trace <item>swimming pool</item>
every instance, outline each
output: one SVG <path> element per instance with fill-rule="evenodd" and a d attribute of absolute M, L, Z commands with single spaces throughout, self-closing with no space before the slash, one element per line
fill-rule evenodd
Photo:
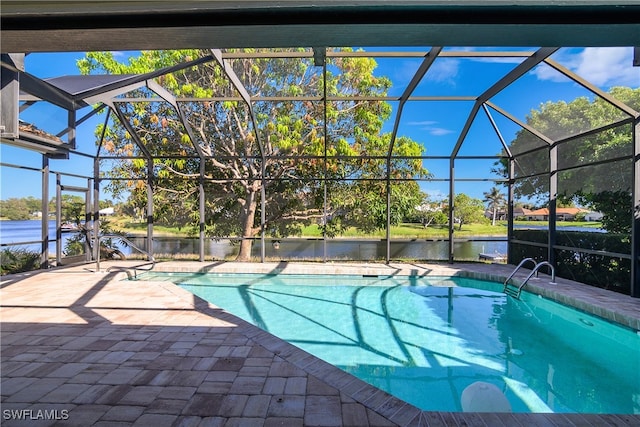
<path fill-rule="evenodd" d="M 640 334 L 525 292 L 519 301 L 501 294 L 501 284 L 460 277 L 397 277 L 160 273 L 148 273 L 145 280 L 167 280 L 346 371 L 383 390 L 424 410 L 441 411 L 461 411 L 460 397 L 465 388 L 478 380 L 496 385 L 508 399 L 514 412 L 640 413 Z"/>

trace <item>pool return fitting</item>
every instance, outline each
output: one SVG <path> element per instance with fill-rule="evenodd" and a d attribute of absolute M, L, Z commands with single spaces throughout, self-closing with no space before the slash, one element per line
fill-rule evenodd
<path fill-rule="evenodd" d="M 533 276 L 535 274 L 537 279 L 540 268 L 547 266 L 551 272 L 551 279 L 550 284 L 556 284 L 555 279 L 555 269 L 552 264 L 547 261 L 543 261 L 536 264 L 535 260 L 532 258 L 524 258 L 518 265 L 506 280 L 505 279 L 503 292 L 508 295 L 513 297 L 519 299 L 522 289 Z M 530 261 L 534 266 L 531 272 L 522 283 L 518 286 L 508 283 L 522 266 Z"/>

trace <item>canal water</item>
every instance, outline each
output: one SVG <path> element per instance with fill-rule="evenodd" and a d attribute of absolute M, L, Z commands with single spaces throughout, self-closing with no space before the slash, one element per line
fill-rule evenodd
<path fill-rule="evenodd" d="M 39 252 L 41 247 L 41 243 L 20 243 L 26 242 L 41 241 L 41 224 L 40 220 L 22 220 L 20 221 L 0 221 L 0 244 L 3 244 L 2 248 L 16 248 L 36 251 Z M 51 255 L 55 254 L 56 225 L 55 220 L 50 220 L 48 226 L 49 250 Z M 64 249 L 65 244 L 68 239 L 78 235 L 78 231 L 63 231 L 62 240 Z M 18 245 L 9 245 L 13 243 L 19 243 Z"/>
<path fill-rule="evenodd" d="M 325 242 L 321 239 L 290 238 L 276 241 L 266 240 L 265 249 L 265 256 L 270 259 L 295 260 L 316 260 L 325 258 L 335 260 L 380 260 L 386 258 L 386 241 L 378 239 L 329 239 Z M 448 260 L 448 241 L 416 239 L 410 240 L 405 239 L 390 242 L 390 259 Z M 507 244 L 502 238 L 477 237 L 483 241 L 464 241 L 454 243 L 454 258 L 462 260 L 477 260 L 480 253 L 499 254 L 506 254 Z M 199 240 L 194 239 L 154 238 L 154 253 L 187 254 L 199 254 Z M 205 244 L 205 255 L 220 259 L 235 255 L 238 250 L 238 244 L 228 240 L 208 240 Z M 253 242 L 252 255 L 258 259 L 261 255 L 260 239 Z M 145 238 L 133 238 L 132 241 L 139 246 L 145 244 Z"/>
<path fill-rule="evenodd" d="M 378 239 L 329 239 L 325 242 L 321 239 L 291 238 L 276 241 L 266 240 L 265 255 L 268 259 L 303 260 L 330 259 L 337 260 L 375 260 L 386 259 L 386 241 Z M 448 242 L 444 240 L 405 239 L 390 242 L 391 259 L 448 260 Z M 495 254 L 506 254 L 507 245 L 504 237 L 485 237 L 468 238 L 468 240 L 454 243 L 454 258 L 461 260 L 477 260 L 480 253 Z M 28 220 L 26 221 L 0 221 L 0 243 L 4 245 L 10 243 L 41 240 L 40 220 Z M 154 237 L 154 254 L 194 255 L 199 253 L 199 240 L 195 238 Z M 238 250 L 238 243 L 227 239 L 206 239 L 205 244 L 205 256 L 209 258 L 222 259 L 233 256 Z M 55 221 L 49 221 L 49 238 L 51 242 L 49 250 L 55 254 Z M 127 237 L 139 248 L 147 248 L 146 237 Z M 40 243 L 11 246 L 39 251 Z M 259 238 L 253 245 L 253 256 L 259 258 L 261 254 Z M 118 245 L 120 250 L 126 255 L 131 254 L 134 250 L 124 245 Z M 74 232 L 64 232 L 63 237 L 63 249 L 66 240 L 78 234 Z"/>

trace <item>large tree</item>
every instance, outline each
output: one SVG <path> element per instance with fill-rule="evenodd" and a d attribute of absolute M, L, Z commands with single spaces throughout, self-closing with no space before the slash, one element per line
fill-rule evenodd
<path fill-rule="evenodd" d="M 462 230 L 463 224 L 478 223 L 482 223 L 488 221 L 484 215 L 484 206 L 482 200 L 475 198 L 473 198 L 463 193 L 458 193 L 454 199 L 454 218 L 459 224 L 459 230 Z"/>
<path fill-rule="evenodd" d="M 558 202 L 564 204 L 578 203 L 604 213 L 603 227 L 611 232 L 629 232 L 631 225 L 631 215 L 632 163 L 629 159 L 633 152 L 632 139 L 632 126 L 627 124 L 587 135 L 558 145 L 558 167 L 564 170 L 558 174 Z M 526 119 L 527 124 L 552 140 L 556 140 L 608 125 L 627 116 L 600 96 L 592 100 L 582 97 L 569 102 L 547 102 L 529 114 Z M 548 145 L 523 128 L 511 143 L 510 148 L 516 155 L 516 177 L 528 177 L 515 180 L 514 192 L 517 199 L 522 197 L 546 202 L 548 198 L 549 184 L 548 172 L 550 167 Z M 626 87 L 615 87 L 610 90 L 610 95 L 637 111 L 640 110 L 640 90 Z M 506 176 L 506 161 L 502 161 L 498 172 Z M 606 161 L 625 157 L 618 161 Z M 516 154 L 529 152 L 521 156 Z"/>
<path fill-rule="evenodd" d="M 249 259 L 253 237 L 262 231 L 261 196 L 265 197 L 264 227 L 269 234 L 276 237 L 294 234 L 305 224 L 325 216 L 330 220 L 320 222 L 328 234 L 338 233 L 347 226 L 369 229 L 383 226 L 381 206 L 386 206 L 385 185 L 377 179 L 385 177 L 388 166 L 393 177 L 401 179 L 392 183 L 392 220 L 400 219 L 421 195 L 413 178 L 428 175 L 419 159 L 395 159 L 388 165 L 385 160 L 391 135 L 381 133 L 382 125 L 391 113 L 390 104 L 380 101 L 365 101 L 358 97 L 383 96 L 391 85 L 389 79 L 373 74 L 377 63 L 368 57 L 332 57 L 327 67 L 326 90 L 321 67 L 314 67 L 312 58 L 261 58 L 240 55 L 229 63 L 246 91 L 254 97 L 278 97 L 282 100 L 254 100 L 250 108 L 245 104 L 221 67 L 212 61 L 159 77 L 157 81 L 179 98 L 180 113 L 185 117 L 192 131 L 193 140 L 179 119 L 179 114 L 166 102 L 138 102 L 118 105 L 123 116 L 132 124 L 148 152 L 155 157 L 151 169 L 145 160 L 124 158 L 111 164 L 113 176 L 141 179 L 125 181 L 113 180 L 108 188 L 114 193 L 129 191 L 131 205 L 143 206 L 146 201 L 146 183 L 148 172 L 153 176 L 155 218 L 167 223 L 198 226 L 198 181 L 202 166 L 206 199 L 206 233 L 214 237 L 242 236 L 238 260 Z M 83 73 L 142 73 L 209 55 L 206 50 L 144 52 L 126 63 L 118 62 L 111 53 L 91 53 L 78 63 Z M 114 155 L 129 157 L 140 155 L 140 148 L 124 127 L 115 122 L 105 132 L 104 149 Z M 392 150 L 394 155 L 421 156 L 424 147 L 408 138 L 398 138 Z M 325 92 L 330 96 L 345 100 L 328 102 L 326 113 L 321 98 Z M 297 100 L 300 94 L 315 96 L 318 100 Z"/>
<path fill-rule="evenodd" d="M 39 212 L 41 209 L 41 200 L 30 196 L 25 198 L 10 198 L 6 200 L 0 200 L 0 217 L 12 220 L 23 220 L 30 219 L 35 212 Z"/>

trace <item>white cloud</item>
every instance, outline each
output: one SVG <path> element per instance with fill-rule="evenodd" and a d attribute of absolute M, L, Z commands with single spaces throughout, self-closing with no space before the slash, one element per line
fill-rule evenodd
<path fill-rule="evenodd" d="M 420 126 L 420 129 L 425 131 L 433 136 L 441 136 L 449 134 L 455 132 L 452 130 L 436 126 L 439 123 L 436 121 L 425 120 L 427 121 L 417 121 L 409 122 L 408 125 L 413 126 Z"/>
<path fill-rule="evenodd" d="M 427 121 L 413 121 L 408 123 L 408 125 L 413 126 L 432 126 L 438 123 L 437 121 L 425 120 Z"/>
<path fill-rule="evenodd" d="M 423 190 L 432 201 L 439 201 L 448 199 L 448 194 L 446 194 L 442 191 L 438 189 L 425 189 Z"/>
<path fill-rule="evenodd" d="M 412 60 L 405 60 L 401 62 L 399 66 L 393 68 L 393 81 L 395 86 L 404 87 L 411 81 L 420 65 L 421 61 L 416 59 Z"/>
<path fill-rule="evenodd" d="M 571 80 L 563 74 L 554 69 L 546 64 L 541 64 L 533 68 L 532 72 L 539 80 L 557 82 L 562 83 L 571 82 Z"/>
<path fill-rule="evenodd" d="M 434 136 L 441 136 L 453 133 L 453 131 L 448 129 L 433 127 L 434 128 L 426 129 L 430 134 Z"/>
<path fill-rule="evenodd" d="M 477 57 L 469 57 L 468 59 L 474 62 L 497 63 L 504 63 L 519 64 L 524 60 L 524 56 L 519 56 L 526 52 L 533 52 L 535 49 L 528 47 L 523 48 L 495 47 L 487 46 L 489 47 L 453 47 L 445 49 L 445 51 L 462 52 L 481 52 L 485 53 L 506 52 L 518 52 L 517 56 L 499 56 Z"/>
<path fill-rule="evenodd" d="M 622 85 L 636 87 L 640 86 L 640 67 L 632 67 L 633 47 L 589 47 L 576 53 L 565 51 L 554 55 L 553 59 L 568 68 L 587 81 L 602 88 Z M 564 82 L 568 79 L 560 73 L 547 66 L 538 66 L 532 72 L 541 80 L 560 81 Z"/>
<path fill-rule="evenodd" d="M 519 63 L 523 62 L 524 58 L 520 56 L 516 57 L 498 57 L 476 58 L 471 59 L 476 62 L 495 63 L 520 64 Z"/>
<path fill-rule="evenodd" d="M 619 47 L 613 48 L 586 48 L 580 56 L 578 64 L 575 70 L 577 74 L 594 84 L 601 86 L 606 86 L 627 85 L 637 87 L 640 83 L 640 68 L 632 66 L 633 48 Z"/>
<path fill-rule="evenodd" d="M 449 58 L 438 58 L 432 65 L 424 77 L 422 81 L 428 81 L 432 83 L 441 83 L 454 86 L 459 72 L 460 64 L 460 60 Z M 400 66 L 395 68 L 393 72 L 394 82 L 395 86 L 403 87 L 407 85 L 415 75 L 422 62 L 422 59 L 412 59 L 403 61 Z"/>
<path fill-rule="evenodd" d="M 433 64 L 425 76 L 425 79 L 432 82 L 445 83 L 454 86 L 459 72 L 460 61 L 455 59 L 445 58 L 438 58 Z"/>

